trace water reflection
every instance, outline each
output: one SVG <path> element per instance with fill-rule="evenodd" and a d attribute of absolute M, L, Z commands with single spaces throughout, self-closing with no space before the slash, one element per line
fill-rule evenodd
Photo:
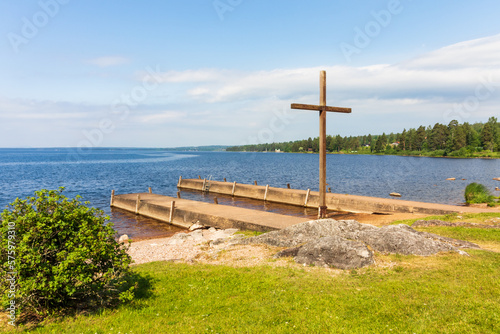
<path fill-rule="evenodd" d="M 178 232 L 185 231 L 185 229 L 154 219 L 134 214 L 127 211 L 116 208 L 112 208 L 110 217 L 115 229 L 117 230 L 119 235 L 127 234 L 132 239 L 135 241 L 153 238 L 158 238 L 169 237 Z"/>

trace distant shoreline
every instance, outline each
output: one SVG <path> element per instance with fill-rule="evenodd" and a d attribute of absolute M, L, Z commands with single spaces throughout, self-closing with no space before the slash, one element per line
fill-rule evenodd
<path fill-rule="evenodd" d="M 467 157 L 461 156 L 440 156 L 418 155 L 413 155 L 393 154 L 371 153 L 345 153 L 331 152 L 327 152 L 328 155 L 347 155 L 370 156 L 392 156 L 409 157 L 438 158 L 461 159 L 489 159 L 493 160 L 496 159 L 500 159 L 500 156 L 496 157 L 480 156 Z M 225 151 L 231 153 L 273 153 L 280 154 L 284 153 L 293 154 L 316 154 L 314 155 L 320 154 L 317 152 L 282 152 L 284 151 L 279 152 L 267 151 L 269 152 L 261 151 Z"/>
<path fill-rule="evenodd" d="M 274 153 L 313 154 L 320 154 L 317 152 L 288 152 L 282 151 L 278 152 L 272 151 L 255 151 L 235 150 L 228 151 L 225 149 L 229 146 L 199 146 L 172 148 L 150 147 L 100 147 L 84 148 L 83 151 L 90 151 L 94 150 L 98 151 L 111 150 L 149 150 L 173 152 L 177 153 L 182 152 L 187 153 L 216 152 L 225 153 L 223 152 L 234 153 Z M 440 155 L 404 154 L 371 153 L 333 152 L 327 152 L 327 154 L 336 155 L 355 155 L 386 156 L 416 157 L 439 158 L 462 159 L 500 159 L 500 152 L 490 152 L 484 154 L 496 156 L 460 156 Z M 75 150 L 81 150 L 81 148 L 73 147 L 19 147 L 17 148 L 13 147 L 11 148 L 0 148 L 0 150 L 66 150 L 70 151 Z"/>

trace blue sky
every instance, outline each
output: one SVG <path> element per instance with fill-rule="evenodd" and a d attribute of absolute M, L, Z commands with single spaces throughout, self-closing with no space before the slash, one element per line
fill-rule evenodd
<path fill-rule="evenodd" d="M 294 140 L 318 136 L 318 119 L 314 112 L 290 110 L 290 103 L 318 103 L 319 70 L 327 70 L 327 104 L 335 106 L 352 107 L 353 114 L 328 114 L 327 129 L 328 134 L 354 135 L 389 133 L 421 125 L 446 124 L 453 119 L 470 122 L 485 121 L 491 116 L 499 116 L 500 88 L 500 1 L 433 1 L 421 0 L 357 1 L 239 0 L 147 1 L 47 0 L 33 1 L 3 0 L 0 5 L 0 147 L 168 147 L 194 145 L 233 145 Z"/>

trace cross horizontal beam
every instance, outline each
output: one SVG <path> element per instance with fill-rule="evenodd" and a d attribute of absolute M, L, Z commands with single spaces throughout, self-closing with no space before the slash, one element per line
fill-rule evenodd
<path fill-rule="evenodd" d="M 319 111 L 335 112 L 344 113 L 351 113 L 353 109 L 349 108 L 334 107 L 328 106 L 315 105 L 303 104 L 299 104 L 293 103 L 295 104 L 291 104 L 291 108 L 294 109 L 310 110 Z"/>

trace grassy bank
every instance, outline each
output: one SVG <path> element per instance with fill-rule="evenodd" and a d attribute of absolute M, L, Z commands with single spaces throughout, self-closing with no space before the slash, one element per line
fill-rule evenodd
<path fill-rule="evenodd" d="M 442 236 L 470 241 L 478 244 L 485 249 L 494 250 L 492 251 L 500 252 L 500 229 L 492 229 L 461 227 L 445 227 L 434 226 L 430 227 L 419 227 L 414 229 L 424 232 L 434 233 Z M 454 223 L 461 222 L 485 225 L 492 225 L 500 223 L 500 213 L 461 214 L 455 213 L 442 216 L 430 216 L 423 219 L 424 220 L 432 220 L 436 219 Z M 411 226 L 417 219 L 412 219 L 410 220 L 397 221 L 393 224 L 398 224 L 403 223 Z"/>
<path fill-rule="evenodd" d="M 500 159 L 500 152 L 484 151 L 477 152 L 473 152 L 465 150 L 461 150 L 450 152 L 445 152 L 445 150 L 425 151 L 427 150 L 417 151 L 405 151 L 392 149 L 388 149 L 382 152 L 377 153 L 372 151 L 368 148 L 360 148 L 359 150 L 353 151 L 344 151 L 340 154 L 371 155 L 386 155 L 401 156 L 424 157 L 449 158 L 471 158 L 494 159 Z M 339 154 L 338 152 L 330 152 L 333 154 Z"/>
<path fill-rule="evenodd" d="M 194 264 L 179 264 L 160 262 L 136 266 L 135 270 L 144 278 L 141 284 L 141 295 L 133 304 L 91 314 L 49 320 L 31 332 L 38 333 L 274 333 L 382 333 L 498 333 L 500 321 L 500 253 L 480 250 L 470 250 L 471 257 L 450 253 L 427 257 L 376 254 L 377 264 L 365 269 L 346 271 L 298 266 L 292 263 L 286 267 L 273 267 L 273 259 L 263 266 L 240 268 Z M 500 238 L 496 230 L 462 228 L 459 234 L 461 238 L 495 245 L 500 248 Z M 488 214 L 463 217 L 460 221 L 488 222 L 498 216 Z M 446 236 L 457 236 L 456 228 L 425 228 Z M 442 218 L 452 221 L 458 217 L 451 215 Z"/>

